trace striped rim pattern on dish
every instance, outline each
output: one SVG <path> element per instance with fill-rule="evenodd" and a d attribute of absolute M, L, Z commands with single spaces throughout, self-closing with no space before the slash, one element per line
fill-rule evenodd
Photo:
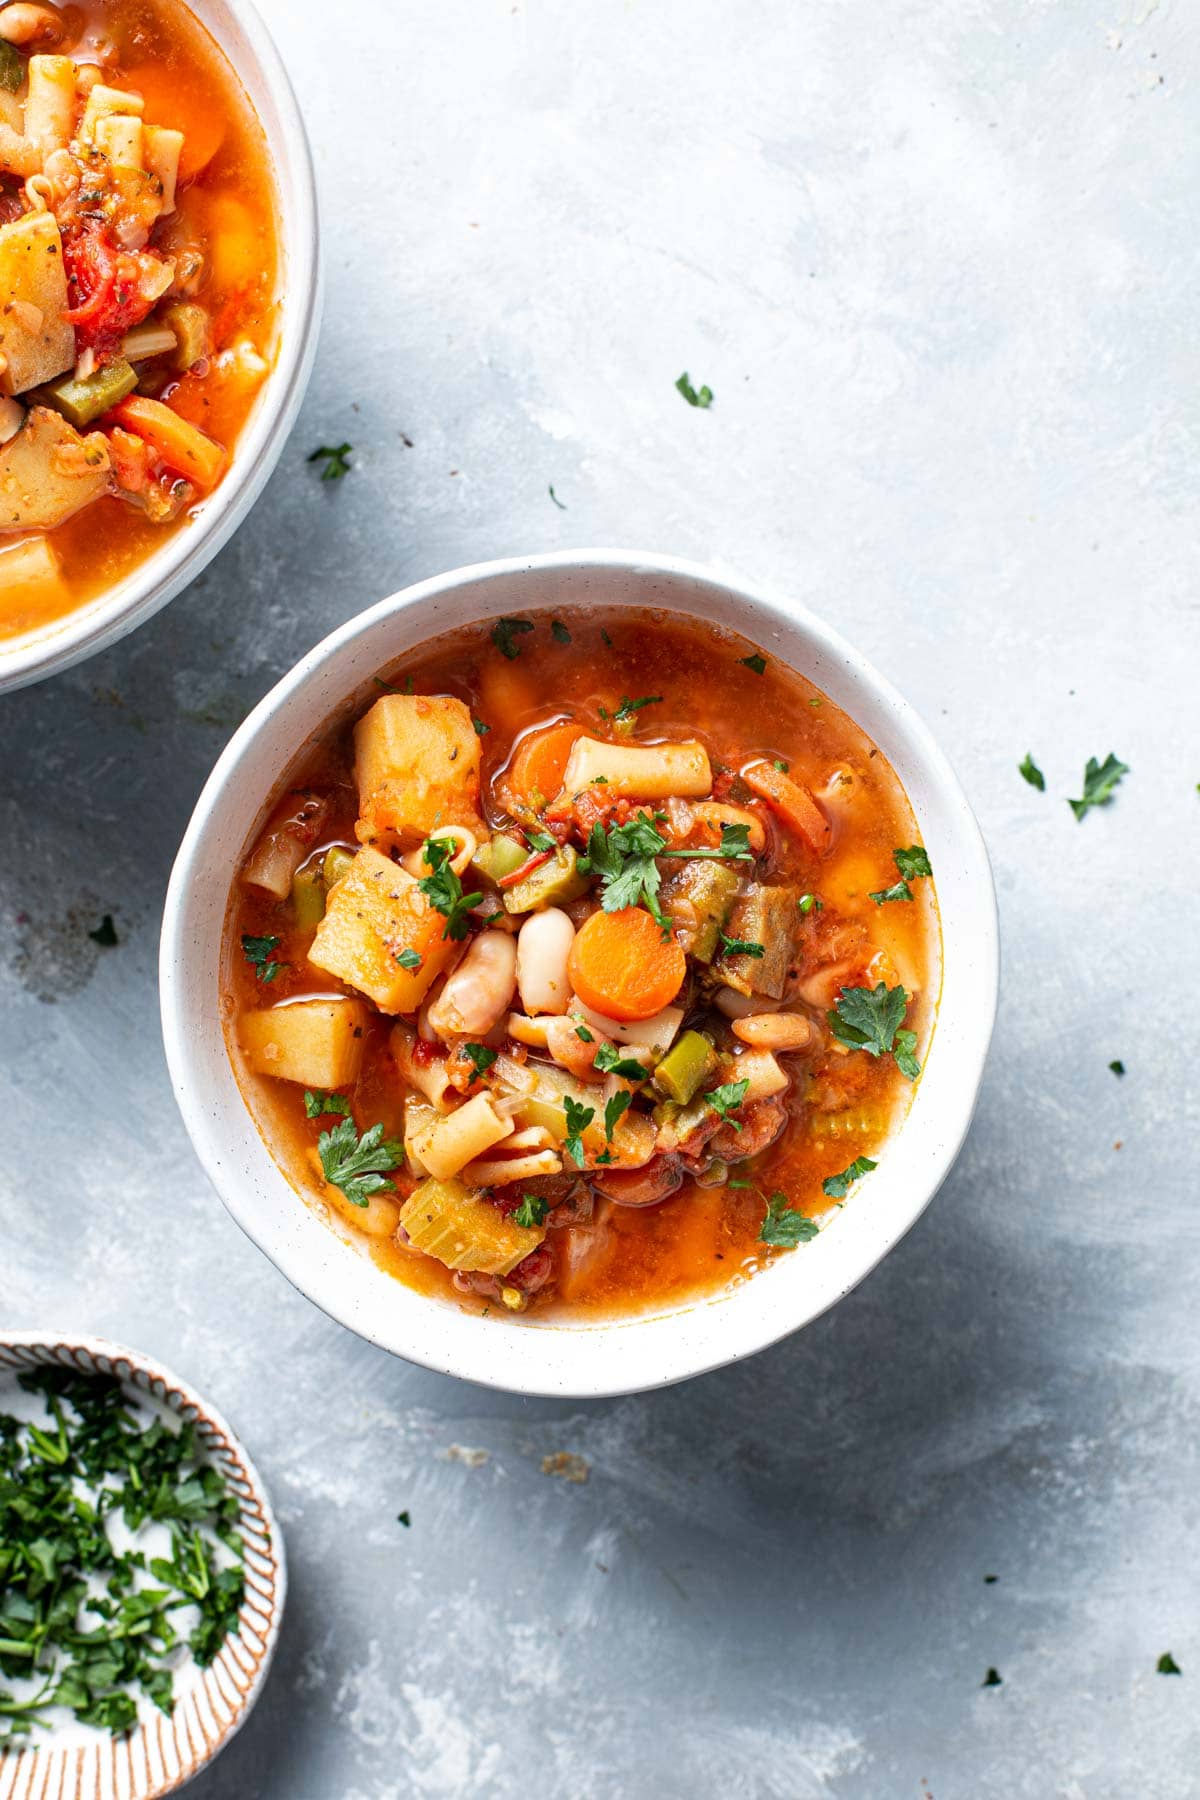
<path fill-rule="evenodd" d="M 0 1800 L 158 1800 L 188 1783 L 235 1735 L 257 1700 L 276 1646 L 286 1593 L 286 1568 L 282 1539 L 261 1479 L 225 1420 L 190 1388 L 152 1360 L 116 1344 L 93 1338 L 69 1340 L 48 1334 L 9 1333 L 0 1338 L 0 1371 L 22 1373 L 49 1366 L 84 1375 L 105 1375 L 166 1406 L 194 1425 L 198 1439 L 241 1503 L 236 1528 L 242 1540 L 246 1588 L 237 1634 L 229 1638 L 207 1671 L 198 1670 L 169 1718 L 157 1711 L 125 1736 L 55 1748 L 53 1733 L 0 1753 Z"/>

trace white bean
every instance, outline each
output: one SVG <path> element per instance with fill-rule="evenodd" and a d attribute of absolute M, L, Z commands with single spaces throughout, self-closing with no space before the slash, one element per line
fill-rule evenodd
<path fill-rule="evenodd" d="M 567 972 L 568 958 L 575 935 L 575 927 L 568 915 L 558 908 L 550 907 L 526 919 L 519 933 L 516 958 L 517 980 L 524 1012 L 534 1015 L 541 1013 L 564 1014 L 570 1002 L 570 985 Z"/>
<path fill-rule="evenodd" d="M 59 42 L 64 34 L 63 22 L 57 13 L 46 6 L 31 3 L 27 0 L 17 0 L 0 11 L 0 36 L 11 44 L 25 46 L 36 43 L 50 44 Z"/>
<path fill-rule="evenodd" d="M 508 1010 L 514 993 L 517 953 L 513 938 L 504 931 L 484 930 L 475 937 L 462 960 L 447 979 L 440 994 L 428 1011 L 428 1025 L 443 1039 L 464 1035 L 479 1037 L 485 1035 Z"/>
<path fill-rule="evenodd" d="M 772 1050 L 798 1050 L 806 1047 L 815 1033 L 808 1019 L 797 1013 L 760 1013 L 735 1018 L 732 1028 L 734 1035 L 751 1046 Z"/>

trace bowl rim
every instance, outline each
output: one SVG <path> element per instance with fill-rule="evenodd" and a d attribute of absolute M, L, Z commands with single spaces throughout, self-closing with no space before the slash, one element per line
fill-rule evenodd
<path fill-rule="evenodd" d="M 261 76 L 279 124 L 276 132 L 255 108 L 270 158 L 280 245 L 279 294 L 288 297 L 282 312 L 277 355 L 258 405 L 238 437 L 226 476 L 204 502 L 194 530 L 177 530 L 112 589 L 46 625 L 0 643 L 0 694 L 13 691 L 69 668 L 107 648 L 151 618 L 200 574 L 247 516 L 272 473 L 302 403 L 316 352 L 324 283 L 315 173 L 310 143 L 292 84 L 278 49 L 253 0 L 215 0 L 231 17 L 249 49 L 251 64 Z M 194 14 L 246 88 L 247 57 L 222 39 L 189 0 L 174 0 Z"/>
<path fill-rule="evenodd" d="M 270 1614 L 265 1631 L 252 1627 L 253 1671 L 243 1692 L 228 1674 L 219 1689 L 228 1708 L 228 1688 L 238 1691 L 237 1705 L 222 1727 L 197 1753 L 190 1730 L 182 1731 L 185 1747 L 174 1746 L 181 1765 L 173 1775 L 165 1772 L 164 1737 L 176 1715 L 160 1726 L 155 1718 L 155 1752 L 164 1769 L 161 1779 L 154 1778 L 147 1753 L 142 1755 L 146 1783 L 137 1786 L 132 1755 L 129 1764 L 129 1786 L 123 1786 L 115 1759 L 109 1757 L 103 1738 L 96 1741 L 98 1778 L 92 1790 L 82 1788 L 87 1753 L 77 1745 L 54 1747 L 53 1736 L 36 1745 L 37 1769 L 47 1770 L 47 1790 L 59 1791 L 53 1776 L 53 1760 L 61 1760 L 64 1794 L 69 1780 L 84 1798 L 89 1791 L 98 1795 L 110 1785 L 117 1800 L 159 1800 L 187 1785 L 225 1749 L 244 1725 L 262 1693 L 277 1647 L 287 1596 L 287 1562 L 283 1535 L 264 1481 L 241 1439 L 218 1409 L 156 1357 L 102 1336 L 68 1331 L 0 1328 L 0 1352 L 26 1352 L 36 1361 L 54 1367 L 74 1367 L 82 1374 L 98 1372 L 85 1366 L 107 1363 L 115 1377 L 128 1383 L 135 1371 L 148 1385 L 131 1384 L 184 1417 L 199 1417 L 220 1443 L 222 1453 L 237 1463 L 244 1477 L 252 1505 L 261 1518 L 269 1549 L 255 1556 L 270 1565 Z M 11 1754 L 14 1790 L 22 1789 L 20 1758 L 33 1744 L 0 1747 L 0 1779 Z M 0 1376 L 22 1372 L 14 1363 L 0 1363 Z M 104 1754 L 104 1779 L 99 1774 L 99 1754 Z M 210 1699 L 207 1712 L 215 1722 L 216 1715 Z M 237 1666 L 245 1675 L 245 1665 L 238 1657 Z"/>
<path fill-rule="evenodd" d="M 598 1398 L 666 1386 L 756 1354 L 818 1318 L 864 1279 L 922 1215 L 952 1168 L 971 1125 L 995 1021 L 999 980 L 999 929 L 994 884 L 982 834 L 957 776 L 926 724 L 904 698 L 845 638 L 802 603 L 719 566 L 651 552 L 600 547 L 565 550 L 472 563 L 402 588 L 336 627 L 295 663 L 244 720 L 220 755 L 196 803 L 173 868 L 164 905 L 159 972 L 161 1021 L 170 1080 L 189 1136 L 210 1182 L 237 1223 L 292 1284 L 335 1320 L 371 1342 L 423 1367 L 504 1391 L 553 1397 Z M 478 584 L 542 572 L 583 573 L 589 571 L 677 579 L 720 590 L 737 604 L 799 630 L 847 675 L 861 701 L 870 698 L 890 714 L 915 750 L 921 768 L 953 815 L 957 845 L 967 859 L 976 905 L 972 925 L 978 1011 L 969 1045 L 955 1063 L 961 1098 L 938 1139 L 932 1172 L 918 1179 L 919 1196 L 892 1218 L 838 1289 L 811 1306 L 799 1300 L 789 1321 L 740 1332 L 732 1345 L 717 1330 L 708 1352 L 694 1357 L 664 1356 L 652 1332 L 722 1299 L 702 1299 L 667 1312 L 608 1320 L 614 1333 L 646 1332 L 651 1367 L 634 1378 L 507 1372 L 493 1332 L 481 1354 L 455 1357 L 429 1350 L 419 1332 L 400 1341 L 317 1291 L 304 1253 L 269 1243 L 255 1216 L 250 1180 L 230 1173 L 219 1130 L 195 1080 L 199 1067 L 183 986 L 189 906 L 199 892 L 207 835 L 224 796 L 262 728 L 301 695 L 329 661 L 392 618 Z M 582 1337 L 600 1328 L 591 1323 L 538 1335 Z M 229 867 L 222 888 L 222 909 L 235 871 Z M 902 1123 L 888 1140 L 894 1147 L 905 1137 Z M 481 598 L 475 619 L 493 617 Z M 679 609 L 647 597 L 646 608 Z M 300 729 L 294 734 L 297 754 L 308 735 Z M 260 816 L 270 793 L 258 795 L 256 810 Z M 943 970 L 947 924 L 942 912 Z M 944 983 L 936 1018 L 946 1009 Z M 541 610 L 545 602 L 531 598 L 530 610 Z M 433 625 L 417 644 L 437 634 Z M 276 1163 L 278 1179 L 292 1186 Z M 419 1294 L 423 1306 L 437 1304 Z"/>

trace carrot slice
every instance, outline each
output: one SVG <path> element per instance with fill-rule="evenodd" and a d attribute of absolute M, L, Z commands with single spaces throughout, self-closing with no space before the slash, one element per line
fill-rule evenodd
<path fill-rule="evenodd" d="M 815 855 L 821 855 L 828 849 L 831 838 L 830 822 L 807 787 L 764 760 L 745 767 L 742 771 L 743 778 L 752 791 L 767 802 L 787 827 L 803 839 Z"/>
<path fill-rule="evenodd" d="M 561 723 L 526 735 L 518 745 L 507 773 L 508 785 L 528 804 L 539 810 L 555 798 L 562 788 L 564 771 L 574 742 L 585 733 L 585 726 L 571 723 Z"/>
<path fill-rule="evenodd" d="M 584 1004 L 604 1016 L 623 1022 L 650 1019 L 673 1000 L 686 978 L 686 956 L 673 936 L 665 937 L 650 913 L 637 906 L 611 913 L 598 912 L 589 917 L 575 937 L 569 957 L 568 970 L 574 992 Z"/>
<path fill-rule="evenodd" d="M 162 402 L 139 396 L 131 396 L 106 413 L 104 422 L 118 424 L 145 440 L 167 465 L 192 481 L 205 492 L 211 489 L 219 480 L 225 466 L 226 454 L 222 447 Z"/>

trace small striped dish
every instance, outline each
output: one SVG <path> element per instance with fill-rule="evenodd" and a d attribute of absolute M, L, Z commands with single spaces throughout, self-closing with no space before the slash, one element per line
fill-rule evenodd
<path fill-rule="evenodd" d="M 150 1358 L 103 1339 L 6 1332 L 0 1336 L 0 1412 L 6 1410 L 6 1389 L 19 1373 L 45 1366 L 116 1377 L 135 1392 L 168 1407 L 195 1425 L 199 1439 L 242 1503 L 237 1527 L 243 1540 L 246 1594 L 237 1635 L 229 1639 L 210 1667 L 202 1672 L 188 1661 L 179 1672 L 177 1704 L 170 1718 L 154 1709 L 127 1736 L 116 1738 L 77 1725 L 40 1734 L 21 1747 L 0 1752 L 0 1800 L 157 1800 L 182 1788 L 230 1741 L 247 1718 L 261 1691 L 276 1645 L 286 1594 L 284 1545 L 259 1475 L 225 1420 L 184 1383 Z"/>

